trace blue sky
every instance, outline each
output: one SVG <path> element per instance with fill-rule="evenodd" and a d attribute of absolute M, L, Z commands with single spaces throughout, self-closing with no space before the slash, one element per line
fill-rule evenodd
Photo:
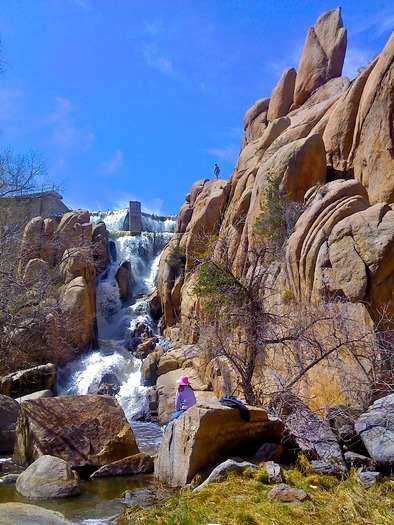
<path fill-rule="evenodd" d="M 339 6 L 328 1 L 242 0 L 2 0 L 0 6 L 0 33 L 2 45 L 2 58 L 8 65 L 6 73 L 0 81 L 0 148 L 11 147 L 18 153 L 38 148 L 46 156 L 52 179 L 65 182 L 64 201 L 69 207 L 96 210 L 121 209 L 130 200 L 141 200 L 143 210 L 152 213 L 177 214 L 194 181 L 213 176 L 213 164 L 218 162 L 223 179 L 230 176 L 237 159 L 243 131 L 243 115 L 258 99 L 269 96 L 285 68 L 298 66 L 307 32 L 321 13 Z M 358 0 L 341 2 L 344 25 L 348 30 L 348 50 L 343 73 L 354 79 L 358 68 L 364 66 L 383 49 L 394 27 L 394 8 L 391 0 Z"/>

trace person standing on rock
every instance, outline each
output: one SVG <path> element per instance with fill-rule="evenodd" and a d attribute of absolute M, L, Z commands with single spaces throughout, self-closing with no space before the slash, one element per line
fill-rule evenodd
<path fill-rule="evenodd" d="M 220 170 L 219 166 L 215 163 L 214 168 L 214 173 L 217 181 L 220 171 Z"/>
<path fill-rule="evenodd" d="M 196 398 L 187 376 L 181 376 L 176 382 L 178 386 L 175 399 L 175 408 L 176 412 L 172 416 L 169 421 L 170 422 L 176 419 L 181 416 L 184 412 L 196 404 Z"/>

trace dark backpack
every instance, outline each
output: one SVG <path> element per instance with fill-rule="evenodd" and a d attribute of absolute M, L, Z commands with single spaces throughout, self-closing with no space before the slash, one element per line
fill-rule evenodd
<path fill-rule="evenodd" d="M 241 417 L 247 422 L 251 421 L 250 420 L 250 414 L 248 409 L 244 403 L 239 399 L 236 397 L 232 395 L 225 394 L 220 400 L 220 403 L 225 406 L 231 407 L 232 408 L 236 408 L 240 410 Z"/>

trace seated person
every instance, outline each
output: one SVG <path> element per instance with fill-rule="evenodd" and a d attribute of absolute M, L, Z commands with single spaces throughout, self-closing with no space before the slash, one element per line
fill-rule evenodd
<path fill-rule="evenodd" d="M 190 384 L 187 376 L 182 376 L 175 382 L 179 385 L 176 393 L 175 402 L 175 408 L 176 412 L 172 416 L 169 421 L 170 422 L 176 419 L 181 416 L 184 412 L 196 404 L 196 398 L 193 390 Z M 165 431 L 166 427 L 163 427 Z"/>

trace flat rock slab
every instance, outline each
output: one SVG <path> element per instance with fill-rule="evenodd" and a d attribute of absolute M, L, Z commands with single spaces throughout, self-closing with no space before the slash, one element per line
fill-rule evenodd
<path fill-rule="evenodd" d="M 126 457 L 139 453 L 133 432 L 116 398 L 106 395 L 84 395 L 82 396 L 67 396 L 48 398 L 23 402 L 18 418 L 16 432 L 16 440 L 13 460 L 19 465 L 27 466 L 43 455 L 56 456 L 68 462 L 71 467 L 94 466 L 100 467 Z"/>
<path fill-rule="evenodd" d="M 203 404 L 198 404 L 189 409 L 179 418 L 169 424 L 163 438 L 155 468 L 155 474 L 157 478 L 173 486 L 183 486 L 189 483 L 197 473 L 232 456 L 240 456 L 246 458 L 252 458 L 263 442 L 281 441 L 283 424 L 278 418 L 271 418 L 265 410 L 249 406 L 250 422 L 243 421 L 239 409 L 226 407 L 217 402 L 211 402 Z"/>
<path fill-rule="evenodd" d="M 92 474 L 90 478 L 95 478 L 108 476 L 133 475 L 147 473 L 152 473 L 154 470 L 154 462 L 152 457 L 144 453 L 140 453 L 134 455 L 104 466 L 99 469 Z"/>
<path fill-rule="evenodd" d="M 61 513 L 42 508 L 35 505 L 16 502 L 14 503 L 8 503 L 0 504 L 0 525 L 73 525 L 70 521 L 66 520 Z"/>

